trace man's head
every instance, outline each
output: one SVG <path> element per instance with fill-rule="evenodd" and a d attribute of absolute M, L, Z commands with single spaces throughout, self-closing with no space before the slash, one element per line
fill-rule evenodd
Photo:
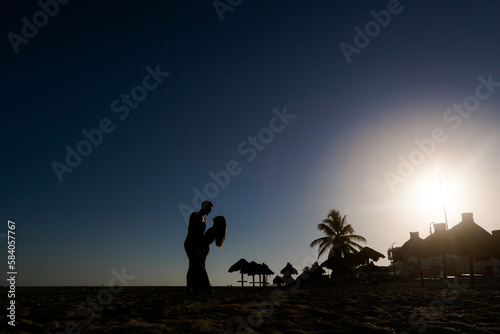
<path fill-rule="evenodd" d="M 213 205 L 214 207 L 213 203 L 207 200 L 202 203 L 200 212 L 204 215 L 207 215 L 212 211 Z"/>

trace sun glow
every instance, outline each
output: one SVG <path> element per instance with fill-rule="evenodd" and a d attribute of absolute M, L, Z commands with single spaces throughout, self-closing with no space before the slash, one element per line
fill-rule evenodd
<path fill-rule="evenodd" d="M 450 218 L 450 214 L 454 216 L 464 211 L 462 200 L 463 189 L 456 179 L 449 178 L 446 174 L 441 171 L 421 176 L 420 178 L 415 180 L 410 196 L 410 201 L 422 215 L 435 222 L 445 222 L 445 212 L 448 219 Z"/>

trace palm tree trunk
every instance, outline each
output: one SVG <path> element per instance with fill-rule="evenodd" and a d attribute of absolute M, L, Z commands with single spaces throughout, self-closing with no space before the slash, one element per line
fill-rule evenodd
<path fill-rule="evenodd" d="M 338 251 L 334 251 L 333 256 L 335 260 L 334 261 L 335 282 L 335 284 L 337 284 L 337 280 L 338 278 L 341 283 L 341 274 L 342 276 L 341 269 L 342 256 L 340 252 L 340 251 L 336 250 Z"/>

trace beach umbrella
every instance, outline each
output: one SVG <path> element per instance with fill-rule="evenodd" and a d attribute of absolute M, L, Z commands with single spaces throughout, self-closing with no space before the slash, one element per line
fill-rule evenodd
<path fill-rule="evenodd" d="M 277 274 L 273 280 L 273 284 L 279 285 L 277 286 L 280 287 L 281 287 L 281 284 L 283 284 L 283 277 L 282 277 L 278 275 Z"/>
<path fill-rule="evenodd" d="M 365 260 L 357 257 L 358 252 L 354 253 L 348 253 L 339 259 L 333 258 L 335 257 L 330 257 L 318 266 L 327 268 L 337 272 L 346 270 L 350 267 L 351 276 L 355 277 L 354 276 L 353 268 L 365 262 Z"/>
<path fill-rule="evenodd" d="M 474 222 L 472 213 L 462 213 L 462 221 L 450 229 L 448 232 L 450 236 L 450 244 L 452 252 L 457 255 L 466 255 L 471 254 L 475 255 L 480 254 L 488 254 L 494 252 L 495 248 L 495 238 L 488 232 Z"/>
<path fill-rule="evenodd" d="M 368 263 L 360 266 L 360 267 L 355 270 L 358 272 L 364 272 L 370 274 L 370 273 L 375 271 L 379 271 L 380 267 L 376 266 L 372 261 Z"/>
<path fill-rule="evenodd" d="M 269 268 L 267 264 L 263 263 L 261 265 L 262 274 L 267 275 L 271 275 L 275 273 Z"/>
<path fill-rule="evenodd" d="M 249 264 L 246 260 L 242 258 L 234 264 L 229 268 L 228 272 L 232 272 L 241 270 L 245 268 Z"/>
<path fill-rule="evenodd" d="M 298 273 L 298 271 L 288 262 L 286 266 L 280 271 L 281 274 L 290 275 L 297 275 Z"/>
<path fill-rule="evenodd" d="M 246 274 L 252 276 L 253 279 L 252 282 L 253 287 L 255 287 L 255 275 L 257 275 L 261 273 L 261 266 L 254 261 L 251 261 L 246 268 Z"/>
<path fill-rule="evenodd" d="M 283 281 L 288 283 L 292 281 L 294 279 L 290 276 L 293 275 L 297 275 L 298 273 L 298 271 L 288 262 L 286 266 L 279 272 L 282 274 L 283 274 Z"/>
<path fill-rule="evenodd" d="M 357 254 L 356 252 L 355 258 L 361 263 L 366 263 L 368 269 L 368 273 L 371 277 L 371 267 L 367 264 L 369 264 L 369 260 L 377 261 L 381 258 L 385 258 L 386 257 L 382 254 L 369 247 L 363 247 Z"/>
<path fill-rule="evenodd" d="M 435 232 L 424 239 L 422 254 L 423 257 L 434 256 L 438 255 L 442 257 L 443 275 L 444 279 L 447 277 L 446 262 L 446 253 L 449 253 L 451 250 L 451 243 L 450 236 L 446 230 L 446 225 L 442 223 L 434 225 Z"/>
<path fill-rule="evenodd" d="M 356 252 L 356 257 L 362 262 L 368 262 L 370 259 L 376 262 L 377 261 L 381 258 L 385 258 L 386 257 L 382 254 L 369 247 L 363 247 L 357 254 Z"/>
<path fill-rule="evenodd" d="M 405 242 L 398 250 L 394 252 L 394 261 L 407 261 L 411 257 L 422 258 L 426 258 L 426 252 L 423 239 L 419 237 L 419 232 L 410 232 L 410 239 Z"/>
<path fill-rule="evenodd" d="M 315 262 L 311 268 L 306 271 L 307 273 L 312 274 L 322 275 L 325 274 L 325 270 L 320 266 L 319 266 L 318 262 Z"/>
<path fill-rule="evenodd" d="M 305 284 L 309 283 L 313 283 L 319 281 L 319 280 L 325 272 L 325 270 L 321 267 L 319 265 L 316 261 L 310 268 L 304 269 L 304 271 L 296 278 L 298 279 Z"/>
<path fill-rule="evenodd" d="M 420 258 L 426 258 L 425 253 L 424 244 L 424 240 L 420 238 L 418 232 L 410 232 L 410 239 L 403 244 L 394 254 L 394 261 L 401 261 L 405 262 L 411 257 L 415 257 L 417 258 L 421 280 L 422 287 L 424 287 L 424 283 L 422 270 Z"/>
<path fill-rule="evenodd" d="M 365 262 L 366 261 L 360 262 L 360 260 L 356 257 L 357 253 L 349 253 L 339 259 L 335 259 L 334 256 L 330 257 L 319 265 L 319 267 L 325 267 L 329 269 L 334 270 L 339 267 L 339 265 L 345 264 L 348 265 L 358 265 Z"/>
<path fill-rule="evenodd" d="M 333 276 L 333 271 L 337 272 L 341 266 L 344 262 L 344 258 L 340 258 L 340 260 L 337 259 L 332 256 L 320 264 L 320 267 L 324 267 L 329 269 L 332 270 L 332 278 Z M 347 253 L 346 256 L 348 255 Z"/>
<path fill-rule="evenodd" d="M 259 266 L 261 266 L 261 271 L 262 275 L 264 275 L 263 283 L 265 287 L 265 284 L 267 284 L 266 280 L 266 276 L 269 275 L 273 275 L 274 273 L 268 266 L 267 264 L 263 263 Z"/>
<path fill-rule="evenodd" d="M 229 268 L 228 272 L 231 272 L 240 271 L 241 275 L 241 282 L 242 288 L 244 285 L 244 281 L 243 276 L 246 272 L 246 269 L 249 263 L 244 259 L 242 258 L 234 264 Z"/>
<path fill-rule="evenodd" d="M 366 261 L 362 256 L 358 255 L 359 253 L 360 252 L 356 251 L 352 253 L 345 254 L 343 259 L 350 265 L 355 266 L 357 266 L 365 263 Z"/>
<path fill-rule="evenodd" d="M 355 253 L 355 262 L 360 263 L 364 263 L 368 264 L 370 260 L 377 261 L 381 258 L 385 258 L 385 257 L 382 253 L 378 252 L 373 249 L 369 247 L 364 247 L 357 253 Z"/>
<path fill-rule="evenodd" d="M 434 224 L 434 233 L 431 234 L 424 239 L 423 250 L 423 256 L 440 255 L 444 253 L 448 253 L 451 251 L 451 247 L 450 236 L 447 232 L 445 223 Z"/>
<path fill-rule="evenodd" d="M 474 222 L 472 213 L 462 213 L 462 221 L 450 229 L 448 232 L 450 240 L 450 246 L 453 253 L 457 255 L 468 255 L 469 259 L 469 266 L 471 287 L 475 287 L 474 278 L 474 273 L 473 264 L 474 256 L 477 256 L 481 254 L 492 254 L 495 249 L 495 238 L 488 232 Z"/>

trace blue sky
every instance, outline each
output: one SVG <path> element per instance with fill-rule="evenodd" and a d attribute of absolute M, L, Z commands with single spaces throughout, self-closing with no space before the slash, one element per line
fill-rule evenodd
<path fill-rule="evenodd" d="M 494 83 L 500 81 L 498 3 L 494 1 L 410 1 L 318 2 L 292 1 L 255 2 L 243 1 L 220 18 L 211 1 L 159 1 L 107 3 L 74 1 L 59 5 L 58 12 L 40 24 L 37 34 L 14 46 L 9 37 L 10 32 L 22 37 L 24 21 L 43 20 L 39 3 L 2 4 L 2 65 L 3 90 L 0 210 L 5 232 L 8 219 L 16 221 L 18 285 L 100 285 L 110 281 L 112 269 L 126 268 L 127 273 L 135 276 L 132 285 L 184 285 L 188 261 L 182 246 L 188 227 L 179 209 L 181 203 L 192 207 L 194 188 L 202 190 L 212 180 L 210 173 L 224 171 L 232 160 L 240 167 L 211 200 L 216 204 L 209 220 L 223 214 L 229 223 L 226 242 L 221 249 L 212 246 L 206 265 L 213 285 L 236 284 L 239 275 L 227 273 L 227 268 L 241 258 L 267 263 L 276 273 L 290 261 L 297 269 L 309 264 L 318 253 L 308 245 L 322 234 L 315 228 L 331 208 L 340 210 L 371 247 L 385 254 L 393 242 L 400 246 L 414 230 L 427 237 L 430 223 L 444 221 L 438 175 L 440 169 L 448 176 L 442 180 L 450 228 L 460 221 L 462 212 L 474 212 L 475 221 L 489 231 L 500 228 L 496 208 L 500 192 L 499 166 L 500 90 Z M 82 132 L 99 128 L 104 119 L 108 130 L 82 161 L 59 180 L 52 166 L 55 161 L 66 165 L 67 146 L 75 150 L 85 137 Z M 367 24 L 375 20 L 372 11 L 388 10 L 388 2 L 397 12 L 385 26 L 371 33 L 370 42 L 347 60 L 339 45 L 343 42 L 355 47 L 355 26 L 364 31 Z M 459 123 L 447 121 L 444 115 L 457 104 L 470 102 L 480 84 L 483 98 Z M 387 172 L 397 176 L 401 158 L 416 163 L 408 174 L 392 183 L 387 181 Z M 415 141 L 428 143 L 437 128 L 446 139 L 427 145 L 429 154 L 419 154 Z M 247 162 L 251 138 L 259 136 L 255 157 Z M 128 107 L 128 116 L 110 106 L 118 98 L 117 107 Z M 285 110 L 291 116 L 284 122 L 276 119 Z M 152 70 L 166 73 L 155 82 Z M 492 92 L 482 83 L 490 77 Z M 132 96 L 129 105 L 121 99 Z"/>

